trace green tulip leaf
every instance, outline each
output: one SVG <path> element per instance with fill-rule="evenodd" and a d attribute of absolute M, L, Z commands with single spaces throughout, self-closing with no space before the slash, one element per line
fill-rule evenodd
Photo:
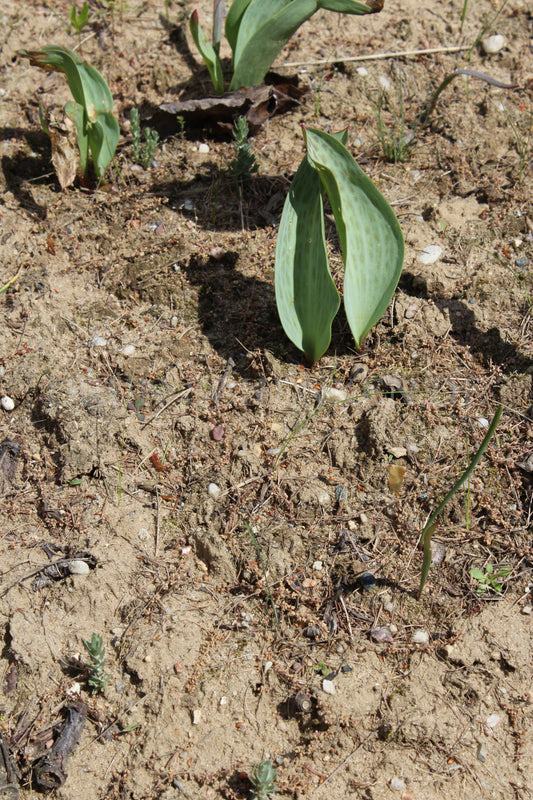
<path fill-rule="evenodd" d="M 224 92 L 224 85 L 222 69 L 220 58 L 214 48 L 209 41 L 199 23 L 198 11 L 194 10 L 189 19 L 189 25 L 192 37 L 208 69 L 215 91 L 219 96 Z"/>

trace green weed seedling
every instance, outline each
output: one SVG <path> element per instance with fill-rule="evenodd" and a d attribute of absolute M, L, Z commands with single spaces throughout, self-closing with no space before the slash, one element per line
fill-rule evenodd
<path fill-rule="evenodd" d="M 486 435 L 468 467 L 452 487 L 428 520 L 421 534 L 420 539 L 423 545 L 424 552 L 418 596 L 421 596 L 430 568 L 432 559 L 431 544 L 431 539 L 437 525 L 436 520 L 446 505 L 470 476 L 477 465 L 488 446 L 494 434 L 503 410 L 502 406 L 499 406 L 495 413 Z"/>
<path fill-rule="evenodd" d="M 88 673 L 89 673 L 88 682 L 93 694 L 104 691 L 111 677 L 105 673 L 106 660 L 102 637 L 99 634 L 93 633 L 90 641 L 86 640 L 82 640 L 89 656 Z"/>
<path fill-rule="evenodd" d="M 509 575 L 511 568 L 502 567 L 495 571 L 492 563 L 487 563 L 484 569 L 472 568 L 470 574 L 478 583 L 477 590 L 478 594 L 484 594 L 487 589 L 491 589 L 495 592 L 500 593 L 503 587 L 500 581 Z"/>
<path fill-rule="evenodd" d="M 84 2 L 79 14 L 75 5 L 70 6 L 69 18 L 70 24 L 77 33 L 79 38 L 84 27 L 87 25 L 89 17 L 89 6 L 88 2 Z"/>
<path fill-rule="evenodd" d="M 277 768 L 275 768 L 270 760 L 264 760 L 254 767 L 253 773 L 250 777 L 250 781 L 252 785 L 252 800 L 269 800 L 274 793 L 279 790 L 274 786 L 277 778 Z"/>
<path fill-rule="evenodd" d="M 144 128 L 144 143 L 142 139 L 140 120 L 140 115 L 138 109 L 134 107 L 130 110 L 131 133 L 132 137 L 133 157 L 134 162 L 142 166 L 146 170 L 151 166 L 160 138 L 158 132 L 148 127 Z"/>
<path fill-rule="evenodd" d="M 323 675 L 321 676 L 325 677 L 328 675 L 330 671 L 324 661 L 320 661 L 315 665 L 313 666 L 313 670 L 318 674 Z"/>
<path fill-rule="evenodd" d="M 257 172 L 259 168 L 254 155 L 251 151 L 250 144 L 248 140 L 249 128 L 245 117 L 240 115 L 234 124 L 232 132 L 235 142 L 235 156 L 229 166 L 230 172 L 236 180 L 249 178 L 253 173 Z"/>
<path fill-rule="evenodd" d="M 334 136 L 309 127 L 303 130 L 308 151 L 295 176 L 285 203 L 278 233 L 275 263 L 275 288 L 277 308 L 285 333 L 313 365 L 324 354 L 330 344 L 332 322 L 340 307 L 340 296 L 329 269 L 324 226 L 323 193 L 327 193 L 333 213 L 342 249 L 344 264 L 344 305 L 348 322 L 358 350 L 362 347 L 365 336 L 384 314 L 398 283 L 404 260 L 404 240 L 399 224 L 389 204 L 359 167 L 344 145 L 347 139 L 347 130 Z"/>
<path fill-rule="evenodd" d="M 74 100 L 66 103 L 64 112 L 76 127 L 79 156 L 78 172 L 83 179 L 87 181 L 89 169 L 89 154 L 91 155 L 97 178 L 101 178 L 114 155 L 119 139 L 119 125 L 113 114 L 113 99 L 107 83 L 97 70 L 83 62 L 77 54 L 58 46 L 50 45 L 38 50 L 29 51 L 21 50 L 19 54 L 29 59 L 32 66 L 36 66 L 46 71 L 56 71 L 64 73 Z"/>
<path fill-rule="evenodd" d="M 302 24 L 320 9 L 356 15 L 375 13 L 381 11 L 385 0 L 368 0 L 364 3 L 353 0 L 275 0 L 234 0 L 228 12 L 225 22 L 225 33 L 232 50 L 233 75 L 229 87 L 230 91 L 261 84 L 266 74 L 280 51 Z M 219 53 L 222 34 L 224 10 L 224 0 L 214 0 L 213 27 L 211 43 L 200 25 L 197 10 L 193 11 L 189 20 L 191 35 L 208 69 L 216 94 L 224 93 L 224 78 Z"/>

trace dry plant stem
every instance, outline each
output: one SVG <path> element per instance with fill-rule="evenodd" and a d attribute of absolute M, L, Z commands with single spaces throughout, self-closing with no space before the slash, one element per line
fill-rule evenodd
<path fill-rule="evenodd" d="M 281 64 L 274 65 L 273 69 L 277 70 L 285 67 L 290 68 L 305 66 L 317 66 L 329 64 L 362 62 L 367 61 L 384 60 L 392 58 L 414 57 L 444 53 L 454 53 L 467 51 L 470 48 L 466 46 L 456 46 L 452 47 L 443 47 L 413 50 L 407 51 L 393 51 L 385 53 L 371 54 L 356 56 L 349 56 L 315 60 L 311 60 L 296 62 L 288 62 Z"/>
<path fill-rule="evenodd" d="M 66 706 L 65 711 L 67 716 L 60 733 L 50 752 L 39 759 L 34 766 L 34 776 L 37 787 L 42 791 L 58 788 L 64 783 L 67 777 L 66 763 L 78 744 L 85 723 L 87 711 L 86 707 L 82 702 Z"/>
<path fill-rule="evenodd" d="M 422 110 L 419 117 L 419 121 L 421 125 L 427 124 L 431 115 L 434 110 L 439 97 L 443 90 L 453 81 L 455 77 L 462 76 L 470 77 L 482 80 L 498 88 L 510 90 L 518 88 L 516 84 L 508 84 L 500 81 L 484 73 L 469 69 L 456 69 L 446 77 L 438 87 L 431 97 L 427 107 Z"/>

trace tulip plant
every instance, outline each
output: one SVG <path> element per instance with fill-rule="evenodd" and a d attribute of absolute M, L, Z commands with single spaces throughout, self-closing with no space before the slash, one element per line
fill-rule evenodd
<path fill-rule="evenodd" d="M 327 194 L 335 219 L 344 259 L 344 307 L 357 349 L 361 348 L 365 336 L 385 312 L 397 285 L 403 265 L 404 243 L 400 226 L 389 204 L 357 164 L 346 148 L 347 131 L 334 135 L 310 128 L 304 130 L 307 152 L 295 176 L 285 203 L 277 239 L 275 271 L 275 289 L 278 312 L 286 334 L 313 365 L 324 353 L 330 344 L 332 323 L 340 305 L 340 296 L 332 277 L 328 264 L 324 225 L 323 194 Z"/>
<path fill-rule="evenodd" d="M 249 87 L 261 84 L 270 67 L 283 47 L 301 25 L 320 9 L 349 14 L 362 15 L 381 11 L 384 0 L 368 0 L 364 3 L 353 0 L 234 0 L 226 17 L 225 28 L 226 37 L 232 49 L 233 74 L 229 87 L 230 92 L 241 87 Z M 192 12 L 189 22 L 192 37 L 209 71 L 215 91 L 219 96 L 224 90 L 224 81 L 219 53 L 223 24 L 223 0 L 214 0 L 214 19 L 211 43 L 200 25 L 197 10 Z"/>
<path fill-rule="evenodd" d="M 34 51 L 20 50 L 19 54 L 29 59 L 31 64 L 47 71 L 64 72 L 73 97 L 65 106 L 65 114 L 75 124 L 79 154 L 79 173 L 83 178 L 87 178 L 89 165 L 89 151 L 92 157 L 96 176 L 101 178 L 113 156 L 119 140 L 119 125 L 113 114 L 113 99 L 106 81 L 96 69 L 88 65 L 75 53 L 58 46 L 50 45 Z"/>

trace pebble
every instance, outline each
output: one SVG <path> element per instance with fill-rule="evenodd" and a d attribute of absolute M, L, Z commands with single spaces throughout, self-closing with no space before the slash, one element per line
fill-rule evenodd
<path fill-rule="evenodd" d="M 69 570 L 71 574 L 87 576 L 90 572 L 90 568 L 86 561 L 75 559 L 69 562 Z"/>
<path fill-rule="evenodd" d="M 319 560 L 318 560 L 314 562 L 312 566 L 312 569 L 316 571 L 321 571 L 323 568 L 323 562 Z"/>
<path fill-rule="evenodd" d="M 371 637 L 373 641 L 380 642 L 393 643 L 393 638 L 391 632 L 389 628 L 385 626 L 374 628 L 369 632 Z"/>
<path fill-rule="evenodd" d="M 488 428 L 489 426 L 489 420 L 483 417 L 479 417 L 476 421 L 479 427 L 484 428 Z"/>
<path fill-rule="evenodd" d="M 488 55 L 496 54 L 504 48 L 506 44 L 506 40 L 504 36 L 500 34 L 494 34 L 494 35 L 484 38 L 481 43 L 483 51 Z"/>
<path fill-rule="evenodd" d="M 135 347 L 132 343 L 128 345 L 124 346 L 121 351 L 123 355 L 127 357 L 132 356 L 135 352 Z"/>
<path fill-rule="evenodd" d="M 89 340 L 88 345 L 90 347 L 106 347 L 107 345 L 107 341 L 104 337 L 98 336 L 94 336 Z"/>
<path fill-rule="evenodd" d="M 390 455 L 391 455 L 395 458 L 401 458 L 407 455 L 407 451 L 406 448 L 402 447 L 390 447 L 389 450 Z"/>
<path fill-rule="evenodd" d="M 212 482 L 212 483 L 209 484 L 208 489 L 208 493 L 211 498 L 215 500 L 217 500 L 221 493 L 221 491 L 220 487 L 216 484 Z"/>
<path fill-rule="evenodd" d="M 376 580 L 375 576 L 371 573 L 365 573 L 359 577 L 359 584 L 361 588 L 368 591 L 374 588 L 376 584 Z"/>
<path fill-rule="evenodd" d="M 418 308 L 414 305 L 410 305 L 406 310 L 404 313 L 404 318 L 409 319 L 414 318 L 417 312 Z"/>
<path fill-rule="evenodd" d="M 530 605 L 524 605 L 521 610 L 521 613 L 525 615 L 529 615 L 532 613 L 533 607 Z"/>
<path fill-rule="evenodd" d="M 415 644 L 424 644 L 428 643 L 429 639 L 429 634 L 426 630 L 419 629 L 414 632 L 410 640 Z"/>
<path fill-rule="evenodd" d="M 397 791 L 403 791 L 405 788 L 405 779 L 394 776 L 390 782 L 390 786 L 392 790 Z"/>
<path fill-rule="evenodd" d="M 201 710 L 199 709 L 194 709 L 192 712 L 192 723 L 193 725 L 197 725 L 200 723 L 201 719 Z"/>
<path fill-rule="evenodd" d="M 210 152 L 209 144 L 205 143 L 201 143 L 198 147 L 198 152 L 206 154 Z"/>
<path fill-rule="evenodd" d="M 179 321 L 178 317 L 174 315 L 171 319 L 170 322 L 171 327 L 175 328 L 178 326 L 179 322 Z"/>
<path fill-rule="evenodd" d="M 221 426 L 216 426 L 212 429 L 211 434 L 211 436 L 214 441 L 218 442 L 222 440 L 225 434 L 225 429 Z"/>
<path fill-rule="evenodd" d="M 194 211 L 195 209 L 193 201 L 191 199 L 187 198 L 188 199 L 185 199 L 181 207 L 186 211 Z"/>
<path fill-rule="evenodd" d="M 327 679 L 323 679 L 322 684 L 322 688 L 324 692 L 330 695 L 334 695 L 336 692 L 335 686 L 333 682 L 333 681 Z"/>
<path fill-rule="evenodd" d="M 522 269 L 526 267 L 527 267 L 529 259 L 526 257 L 521 257 L 516 260 L 516 266 L 518 269 Z"/>
<path fill-rule="evenodd" d="M 10 397 L 6 395 L 0 399 L 0 404 L 3 410 L 8 411 L 8 412 L 14 410 L 15 406 L 14 400 Z"/>
<path fill-rule="evenodd" d="M 432 264 L 439 260 L 443 252 L 442 248 L 438 245 L 427 245 L 421 252 L 418 257 L 419 262 L 423 264 L 428 265 Z"/>
<path fill-rule="evenodd" d="M 321 492 L 318 496 L 318 503 L 322 506 L 326 506 L 330 505 L 330 497 L 328 493 L 326 492 Z"/>
<path fill-rule="evenodd" d="M 364 67 L 361 66 L 356 69 L 357 74 L 362 77 L 364 77 L 368 75 L 368 70 Z"/>
<path fill-rule="evenodd" d="M 499 723 L 500 721 L 500 717 L 498 714 L 494 713 L 490 715 L 489 716 L 486 721 L 487 726 L 491 729 L 495 728 Z"/>
<path fill-rule="evenodd" d="M 341 402 L 347 399 L 347 393 L 343 390 L 338 389 L 331 387 L 327 388 L 323 395 L 323 399 L 328 402 Z"/>
<path fill-rule="evenodd" d="M 478 745 L 477 752 L 477 759 L 482 762 L 485 762 L 487 758 L 487 748 L 485 743 L 481 743 Z"/>

